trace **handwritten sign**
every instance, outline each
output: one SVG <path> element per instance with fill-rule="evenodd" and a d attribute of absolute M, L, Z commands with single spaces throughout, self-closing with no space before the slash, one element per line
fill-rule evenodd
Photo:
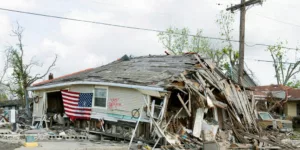
<path fill-rule="evenodd" d="M 110 98 L 109 103 L 108 101 L 108 105 L 109 109 L 116 109 L 121 106 L 123 105 L 119 102 L 119 98 Z"/>

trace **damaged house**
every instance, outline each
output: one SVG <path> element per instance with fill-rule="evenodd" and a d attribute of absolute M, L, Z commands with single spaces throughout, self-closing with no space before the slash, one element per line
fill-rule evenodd
<path fill-rule="evenodd" d="M 170 55 L 137 57 L 133 58 L 123 57 L 121 59 L 100 67 L 86 70 L 34 84 L 27 89 L 33 92 L 34 97 L 33 116 L 33 124 L 44 121 L 51 126 L 53 118 L 60 116 L 71 120 L 77 129 L 108 136 L 130 140 L 148 141 L 147 143 L 163 145 L 176 145 L 186 143 L 192 143 L 193 146 L 201 146 L 203 141 L 213 141 L 216 137 L 218 129 L 227 130 L 231 130 L 237 142 L 245 143 L 249 143 L 250 139 L 262 140 L 254 134 L 261 132 L 256 123 L 256 116 L 255 101 L 252 92 L 231 82 L 228 78 L 211 63 L 197 54 L 186 54 L 176 56 Z M 263 141 L 275 145 L 282 147 L 289 147 L 286 145 L 270 141 L 264 139 Z"/>
<path fill-rule="evenodd" d="M 300 90 L 286 86 L 282 85 L 270 85 L 266 86 L 256 86 L 251 88 L 254 90 L 254 96 L 257 102 L 257 106 L 258 110 L 265 111 L 273 111 L 288 118 L 296 117 L 300 115 Z"/>

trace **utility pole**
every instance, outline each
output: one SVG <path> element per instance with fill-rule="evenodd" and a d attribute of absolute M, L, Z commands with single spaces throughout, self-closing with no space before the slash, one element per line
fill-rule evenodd
<path fill-rule="evenodd" d="M 240 25 L 239 46 L 239 61 L 238 78 L 238 82 L 241 86 L 242 85 L 244 70 L 244 55 L 245 37 L 245 21 L 246 11 L 246 7 L 252 5 L 259 3 L 262 4 L 262 0 L 251 0 L 245 1 L 247 0 L 241 0 L 241 3 L 230 7 L 225 10 L 229 11 L 234 12 L 235 10 L 240 9 Z"/>

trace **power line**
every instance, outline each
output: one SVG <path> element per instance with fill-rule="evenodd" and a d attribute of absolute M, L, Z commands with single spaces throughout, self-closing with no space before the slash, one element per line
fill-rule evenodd
<path fill-rule="evenodd" d="M 274 63 L 274 61 L 270 60 L 266 60 L 256 59 L 246 58 L 244 59 L 252 60 L 256 61 L 261 62 Z M 296 63 L 288 62 L 281 62 L 284 64 L 294 64 Z"/>
<path fill-rule="evenodd" d="M 300 25 L 296 24 L 283 21 L 279 20 L 269 17 L 260 15 L 261 14 L 255 14 L 258 16 L 271 20 L 281 23 L 288 25 L 295 26 L 296 27 L 300 27 Z"/>
<path fill-rule="evenodd" d="M 12 12 L 25 14 L 37 16 L 41 16 L 43 17 L 60 19 L 72 21 L 88 23 L 115 27 L 124 28 L 136 30 L 139 30 L 153 32 L 161 33 L 162 32 L 166 33 L 166 31 L 154 29 L 137 27 L 133 26 L 129 26 L 116 24 L 107 23 L 103 22 L 88 20 L 79 19 L 66 17 L 57 16 L 44 14 L 17 10 L 4 8 L 0 8 L 0 10 Z M 229 41 L 239 43 L 241 42 L 238 40 L 229 40 L 222 38 L 215 37 L 203 36 L 188 34 L 188 36 L 194 37 L 198 37 L 202 38 L 218 40 L 225 41 Z M 256 44 L 250 45 L 245 42 L 245 45 L 249 47 L 260 46 L 264 46 L 266 47 L 271 46 L 273 45 L 263 44 Z M 298 50 L 298 48 L 285 47 L 281 47 L 283 48 L 293 50 Z M 174 34 L 181 35 L 183 34 L 177 33 L 171 33 Z"/>

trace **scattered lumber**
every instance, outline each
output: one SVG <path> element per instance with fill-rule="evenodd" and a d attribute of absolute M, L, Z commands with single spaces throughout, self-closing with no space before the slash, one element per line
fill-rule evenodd
<path fill-rule="evenodd" d="M 159 132 L 155 134 L 159 137 L 155 145 L 156 146 L 163 137 L 167 142 L 167 146 L 161 146 L 162 149 L 180 149 L 188 147 L 200 147 L 204 142 L 208 142 L 207 139 L 214 141 L 218 130 L 222 125 L 226 131 L 231 131 L 229 135 L 230 139 L 238 143 L 242 143 L 249 146 L 253 139 L 257 142 L 252 146 L 257 147 L 269 147 L 287 149 L 294 149 L 294 147 L 289 145 L 263 138 L 260 135 L 260 129 L 256 121 L 256 109 L 252 91 L 247 90 L 221 75 L 219 70 L 215 71 L 217 68 L 211 63 L 207 62 L 197 54 L 194 54 L 196 62 L 195 65 L 195 69 L 187 69 L 178 76 L 171 79 L 169 87 L 173 89 L 168 100 L 168 105 L 162 116 L 168 116 L 161 120 L 160 126 L 157 124 L 155 119 L 151 116 L 151 120 L 154 124 L 154 131 Z M 267 146 L 262 143 L 270 144 Z M 183 109 L 185 113 L 181 113 Z M 171 118 L 168 120 L 165 118 Z"/>

